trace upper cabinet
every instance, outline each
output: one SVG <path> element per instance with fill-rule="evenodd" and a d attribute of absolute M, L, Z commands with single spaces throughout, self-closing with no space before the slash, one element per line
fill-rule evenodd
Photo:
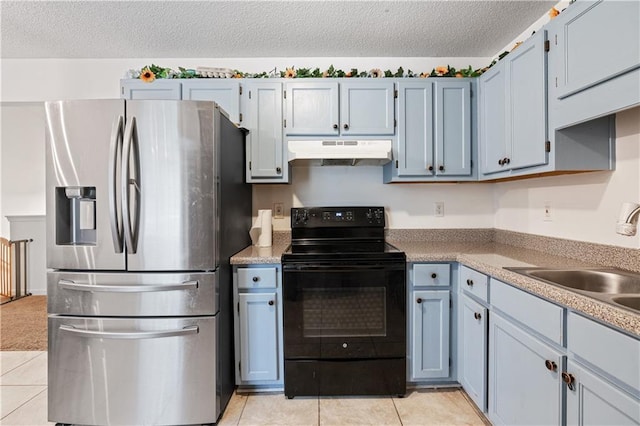
<path fill-rule="evenodd" d="M 219 104 L 222 109 L 227 112 L 231 121 L 238 124 L 242 124 L 242 117 L 240 113 L 240 104 L 241 86 L 239 80 L 235 79 L 189 79 L 182 82 L 182 99 L 187 100 L 200 100 L 213 101 Z"/>
<path fill-rule="evenodd" d="M 562 128 L 640 104 L 640 2 L 631 0 L 602 0 L 596 1 L 582 0 L 571 5 L 548 26 L 551 47 L 549 61 L 549 90 L 552 107 L 554 128 Z"/>
<path fill-rule="evenodd" d="M 456 180 L 475 179 L 472 173 L 472 151 L 471 147 L 472 135 L 471 80 L 463 79 L 419 79 L 415 80 L 401 80 L 398 85 L 398 138 L 394 146 L 394 161 L 385 167 L 385 181 L 428 181 L 433 179 L 444 180 Z"/>
<path fill-rule="evenodd" d="M 284 91 L 286 115 L 284 126 L 286 136 L 390 136 L 395 135 L 394 80 L 381 81 L 364 78 L 360 81 L 320 82 L 300 82 L 294 81 L 285 83 Z"/>
<path fill-rule="evenodd" d="M 243 92 L 243 116 L 247 116 L 242 124 L 248 129 L 246 157 L 247 164 L 246 169 L 246 181 L 253 183 L 284 183 L 288 181 L 288 165 L 284 157 L 283 144 L 283 127 L 282 82 L 267 82 L 257 79 L 246 83 L 246 88 Z"/>
<path fill-rule="evenodd" d="M 121 80 L 121 97 L 125 99 L 140 100 L 197 100 L 214 101 L 227 113 L 231 121 L 237 124 L 241 124 L 242 118 L 240 112 L 240 102 L 241 88 L 240 81 L 236 79 L 161 79 L 148 83 L 138 79 Z"/>
<path fill-rule="evenodd" d="M 480 121 L 481 169 L 483 175 L 547 164 L 548 158 L 546 74 L 547 66 L 545 46 L 546 31 L 538 32 L 483 75 L 480 79 Z"/>
<path fill-rule="evenodd" d="M 179 80 L 157 80 L 151 83 L 147 83 L 138 79 L 129 79 L 125 80 L 121 80 L 121 98 L 132 100 L 178 100 L 182 99 L 181 84 Z"/>

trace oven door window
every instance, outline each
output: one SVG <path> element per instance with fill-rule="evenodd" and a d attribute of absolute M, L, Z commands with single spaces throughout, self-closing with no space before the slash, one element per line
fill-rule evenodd
<path fill-rule="evenodd" d="M 386 292 L 385 287 L 337 287 L 335 288 L 302 288 L 302 333 L 304 338 L 325 337 L 353 337 L 386 336 Z"/>

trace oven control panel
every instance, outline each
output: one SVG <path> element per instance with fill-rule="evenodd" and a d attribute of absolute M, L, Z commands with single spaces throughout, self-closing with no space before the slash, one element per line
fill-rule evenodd
<path fill-rule="evenodd" d="M 312 208 L 291 208 L 291 224 L 292 228 L 301 227 L 316 228 L 329 227 L 357 227 L 361 226 L 372 227 L 385 227 L 385 216 L 384 207 L 314 207 Z"/>

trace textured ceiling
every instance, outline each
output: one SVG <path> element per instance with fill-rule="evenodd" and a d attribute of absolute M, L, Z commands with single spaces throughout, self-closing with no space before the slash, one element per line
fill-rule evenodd
<path fill-rule="evenodd" d="M 54 1 L 13 1 L 1 0 L 0 4 L 1 22 L 1 58 L 174 58 L 329 57 L 485 57 L 492 56 L 548 11 L 557 2 L 540 0 L 394 1 Z"/>

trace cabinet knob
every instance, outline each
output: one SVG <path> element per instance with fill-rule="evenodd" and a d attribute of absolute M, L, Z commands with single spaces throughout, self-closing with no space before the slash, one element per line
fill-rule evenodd
<path fill-rule="evenodd" d="M 339 125 L 338 127 L 338 124 L 333 124 L 333 129 L 338 129 Z"/>
<path fill-rule="evenodd" d="M 509 164 L 510 163 L 510 159 L 509 158 L 505 158 L 505 160 L 504 158 L 505 164 Z"/>
<path fill-rule="evenodd" d="M 474 284 L 472 279 L 467 279 L 466 282 L 467 285 L 471 287 Z"/>
<path fill-rule="evenodd" d="M 253 282 L 257 282 L 261 279 L 257 276 L 254 276 L 252 279 Z"/>
<path fill-rule="evenodd" d="M 273 300 L 269 300 L 268 303 L 268 305 L 272 306 L 274 305 L 274 301 Z"/>
<path fill-rule="evenodd" d="M 482 315 L 480 313 L 476 312 L 474 313 L 474 317 L 476 320 L 480 320 L 482 317 Z"/>
<path fill-rule="evenodd" d="M 349 129 L 349 125 L 345 123 L 343 126 L 344 129 L 347 130 Z"/>
<path fill-rule="evenodd" d="M 499 159 L 498 162 L 498 163 L 500 166 L 504 165 L 504 161 L 503 159 Z"/>
<path fill-rule="evenodd" d="M 562 379 L 569 389 L 570 390 L 574 390 L 574 385 L 575 377 L 571 374 L 563 371 L 562 375 Z"/>
<path fill-rule="evenodd" d="M 416 302 L 419 304 L 421 304 L 423 299 L 419 298 L 417 298 Z"/>
<path fill-rule="evenodd" d="M 433 279 L 437 278 L 437 274 L 436 273 L 432 273 L 431 276 L 432 280 Z"/>
<path fill-rule="evenodd" d="M 444 171 L 445 169 L 446 168 L 442 165 L 441 165 L 438 167 L 439 171 Z"/>
<path fill-rule="evenodd" d="M 553 371 L 557 371 L 557 364 L 554 362 L 550 360 L 545 360 L 545 366 L 548 370 Z"/>
<path fill-rule="evenodd" d="M 276 171 L 279 175 L 280 174 L 282 170 L 281 167 L 276 167 Z"/>
<path fill-rule="evenodd" d="M 434 171 L 432 170 L 434 169 L 432 165 L 430 165 L 429 167 L 428 165 L 428 170 L 430 171 Z"/>

